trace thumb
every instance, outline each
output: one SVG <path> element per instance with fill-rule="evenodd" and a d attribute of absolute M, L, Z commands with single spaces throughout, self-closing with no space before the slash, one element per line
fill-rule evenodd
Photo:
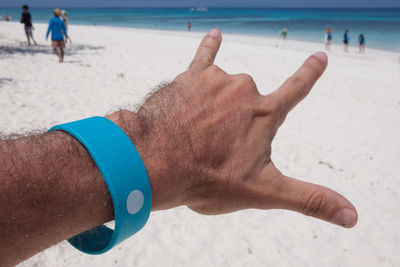
<path fill-rule="evenodd" d="M 213 64 L 215 58 L 221 44 L 222 36 L 218 29 L 211 29 L 207 34 L 202 40 L 198 49 L 195 56 L 190 65 L 189 70 L 197 74 L 203 71 L 211 65 Z"/>
<path fill-rule="evenodd" d="M 277 192 L 278 201 L 276 202 L 277 208 L 287 209 L 299 212 L 305 215 L 321 219 L 346 228 L 351 228 L 356 224 L 358 216 L 355 207 L 344 197 L 331 189 L 318 185 L 305 182 L 295 179 L 287 177 L 282 175 Z"/>

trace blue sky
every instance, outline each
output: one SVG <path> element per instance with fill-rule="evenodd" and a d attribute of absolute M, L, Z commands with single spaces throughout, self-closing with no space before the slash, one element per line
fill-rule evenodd
<path fill-rule="evenodd" d="M 50 7 L 57 6 L 70 7 L 74 6 L 79 7 L 83 6 L 100 7 L 109 6 L 122 7 L 211 7 L 215 6 L 222 7 L 400 7 L 400 0 L 284 0 L 286 1 L 278 0 L 82 0 L 0 0 L 0 6 L 19 6 L 23 4 L 27 4 L 31 6 L 41 6 Z"/>

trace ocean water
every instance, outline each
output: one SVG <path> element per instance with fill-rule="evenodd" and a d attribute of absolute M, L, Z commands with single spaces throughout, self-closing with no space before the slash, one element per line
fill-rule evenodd
<path fill-rule="evenodd" d="M 187 22 L 192 22 L 192 31 L 206 31 L 213 27 L 219 27 L 222 32 L 269 36 L 280 38 L 281 29 L 285 27 L 289 29 L 288 40 L 292 39 L 319 42 L 323 42 L 325 26 L 330 26 L 333 30 L 333 43 L 341 43 L 343 39 L 343 34 L 346 29 L 350 29 L 350 45 L 357 45 L 357 38 L 362 32 L 365 36 L 367 48 L 369 47 L 400 52 L 400 8 L 364 9 L 276 9 L 254 8 L 248 9 L 226 8 L 211 8 L 206 11 L 199 12 L 193 11 L 189 8 L 67 8 L 70 24 L 92 25 L 94 24 L 111 26 L 134 27 L 154 29 L 179 30 L 185 31 Z M 52 8 L 37 8 L 31 7 L 30 11 L 34 22 L 47 22 L 52 16 Z M 20 8 L 0 8 L 0 14 L 7 14 L 12 16 L 13 20 L 18 20 L 21 12 Z"/>

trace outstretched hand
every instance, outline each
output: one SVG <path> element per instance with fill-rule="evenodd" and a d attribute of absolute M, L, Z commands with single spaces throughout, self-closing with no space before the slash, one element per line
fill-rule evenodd
<path fill-rule="evenodd" d="M 175 78 L 172 83 L 150 96 L 135 115 L 133 127 L 125 130 L 129 132 L 144 161 L 152 185 L 153 199 L 153 210 L 166 209 L 181 205 L 185 205 L 196 212 L 204 214 L 220 214 L 248 208 L 269 209 L 286 209 L 295 211 L 346 227 L 353 227 L 357 220 L 357 212 L 353 205 L 341 195 L 325 187 L 305 182 L 285 176 L 276 168 L 271 160 L 271 142 L 288 113 L 306 96 L 327 67 L 327 56 L 323 53 L 317 53 L 309 57 L 300 68 L 273 93 L 264 96 L 259 93 L 253 79 L 247 74 L 229 75 L 213 63 L 223 38 L 218 30 L 213 29 L 204 37 L 188 70 Z"/>

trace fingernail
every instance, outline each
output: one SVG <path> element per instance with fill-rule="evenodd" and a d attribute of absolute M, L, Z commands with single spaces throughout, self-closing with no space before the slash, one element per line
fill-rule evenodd
<path fill-rule="evenodd" d="M 219 30 L 215 29 L 211 29 L 208 33 L 209 36 L 215 37 L 219 37 L 220 34 Z"/>
<path fill-rule="evenodd" d="M 324 63 L 328 62 L 327 61 L 327 55 L 323 52 L 317 52 L 319 53 L 315 53 L 314 56 Z"/>
<path fill-rule="evenodd" d="M 336 224 L 344 227 L 347 228 L 353 227 L 356 224 L 357 220 L 357 215 L 353 210 L 346 208 L 342 208 L 336 213 L 332 219 L 332 222 Z"/>

